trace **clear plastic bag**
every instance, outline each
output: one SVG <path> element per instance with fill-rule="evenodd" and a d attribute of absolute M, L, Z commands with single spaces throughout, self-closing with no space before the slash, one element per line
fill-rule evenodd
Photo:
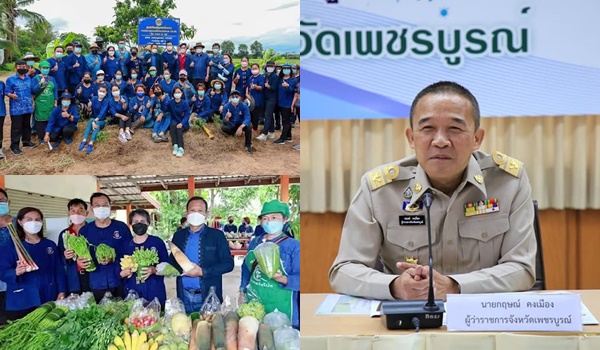
<path fill-rule="evenodd" d="M 165 308 L 165 312 L 163 322 L 164 325 L 169 325 L 171 320 L 172 316 L 178 313 L 184 313 L 185 315 L 185 308 L 183 303 L 181 299 L 180 299 L 176 297 L 175 298 L 171 298 L 167 300 L 166 299 Z"/>
<path fill-rule="evenodd" d="M 144 302 L 146 301 L 142 298 L 136 300 L 129 316 L 129 324 L 140 330 L 145 331 L 148 333 L 160 329 L 161 324 L 159 322 L 161 307 L 159 300 L 155 297 L 146 307 Z"/>
<path fill-rule="evenodd" d="M 130 289 L 127 295 L 127 296 L 124 301 L 127 302 L 132 302 L 140 298 L 138 293 L 134 289 Z"/>
<path fill-rule="evenodd" d="M 111 292 L 106 292 L 101 300 L 99 304 L 99 306 L 103 306 L 108 303 L 112 302 L 113 297 Z"/>
<path fill-rule="evenodd" d="M 300 332 L 294 328 L 288 327 L 283 327 L 274 331 L 274 336 L 275 346 L 276 350 L 300 350 Z"/>
<path fill-rule="evenodd" d="M 216 294 L 216 287 L 212 286 L 211 285 L 209 293 L 202 306 L 200 312 L 201 316 L 203 320 L 212 320 L 212 316 L 216 313 L 220 312 L 221 308 L 221 303 L 219 299 Z"/>
<path fill-rule="evenodd" d="M 254 253 L 257 259 L 259 266 L 261 270 L 267 277 L 272 278 L 277 272 L 280 268 L 281 261 L 280 260 L 280 252 L 279 247 L 277 244 L 270 242 L 265 242 L 260 244 L 254 249 Z"/>
<path fill-rule="evenodd" d="M 264 318 L 264 323 L 270 327 L 273 332 L 278 329 L 286 326 L 291 328 L 291 321 L 287 315 L 275 309 L 275 311 L 267 314 Z"/>
<path fill-rule="evenodd" d="M 175 277 L 180 276 L 180 274 L 178 270 L 167 262 L 160 262 L 156 267 L 157 271 L 157 275 L 161 276 L 170 277 Z"/>
<path fill-rule="evenodd" d="M 248 303 L 254 301 L 262 302 L 261 298 L 258 292 L 249 284 L 246 289 L 245 297 L 243 303 Z"/>
<path fill-rule="evenodd" d="M 236 311 L 237 309 L 238 308 L 233 305 L 232 306 L 231 298 L 229 295 L 225 296 L 224 301 L 221 306 L 221 310 L 220 312 L 224 315 L 232 311 Z"/>

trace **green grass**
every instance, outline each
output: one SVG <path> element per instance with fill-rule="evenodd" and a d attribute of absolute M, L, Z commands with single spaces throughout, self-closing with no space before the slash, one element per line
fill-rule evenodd
<path fill-rule="evenodd" d="M 15 72 L 15 63 L 13 62 L 9 63 L 7 63 L 0 66 L 0 71 Z"/>

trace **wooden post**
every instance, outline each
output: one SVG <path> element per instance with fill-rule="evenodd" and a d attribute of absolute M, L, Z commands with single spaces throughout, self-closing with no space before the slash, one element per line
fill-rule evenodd
<path fill-rule="evenodd" d="M 280 181 L 280 200 L 285 203 L 288 203 L 289 199 L 289 175 L 282 175 Z"/>
<path fill-rule="evenodd" d="M 194 176 L 189 176 L 188 179 L 188 190 L 189 198 L 193 197 L 195 192 L 195 183 Z"/>
<path fill-rule="evenodd" d="M 5 187 L 5 175 L 0 175 L 0 188 L 5 189 L 6 185 Z"/>
<path fill-rule="evenodd" d="M 129 221 L 129 216 L 132 210 L 132 207 L 130 203 L 129 202 L 126 206 L 126 213 L 127 221 Z"/>
<path fill-rule="evenodd" d="M 100 182 L 101 181 L 97 180 L 97 187 L 96 192 L 100 192 L 100 187 L 101 189 L 100 183 Z"/>

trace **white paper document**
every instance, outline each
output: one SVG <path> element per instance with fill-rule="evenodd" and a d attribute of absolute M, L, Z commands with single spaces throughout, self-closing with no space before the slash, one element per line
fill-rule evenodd
<path fill-rule="evenodd" d="M 377 312 L 377 306 L 379 305 L 380 301 L 359 298 L 345 295 L 335 294 L 328 294 L 324 300 L 319 306 L 315 314 L 318 315 L 365 315 L 372 316 L 373 312 Z"/>

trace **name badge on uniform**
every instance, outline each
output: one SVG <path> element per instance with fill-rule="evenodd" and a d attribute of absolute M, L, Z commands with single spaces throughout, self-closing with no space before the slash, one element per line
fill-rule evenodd
<path fill-rule="evenodd" d="M 483 200 L 465 204 L 465 215 L 466 217 L 485 214 L 496 212 L 500 212 L 499 203 L 495 197 L 491 199 Z"/>
<path fill-rule="evenodd" d="M 423 210 L 423 202 L 419 202 L 412 205 L 410 205 L 410 201 L 404 201 L 403 203 L 402 210 L 406 212 L 412 213 L 417 212 Z"/>
<path fill-rule="evenodd" d="M 399 222 L 400 226 L 410 226 L 425 225 L 426 223 L 425 219 L 425 215 L 400 215 L 399 218 Z"/>

